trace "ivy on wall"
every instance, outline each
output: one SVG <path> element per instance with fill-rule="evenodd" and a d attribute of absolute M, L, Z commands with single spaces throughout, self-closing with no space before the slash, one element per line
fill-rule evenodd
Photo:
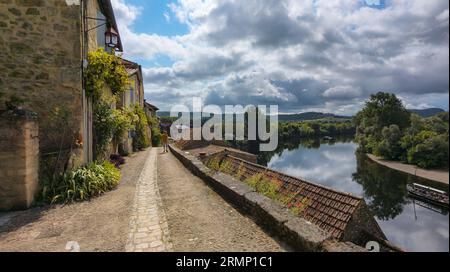
<path fill-rule="evenodd" d="M 147 117 L 144 110 L 141 106 L 137 105 L 135 105 L 134 112 L 138 117 L 138 118 L 135 123 L 135 135 L 133 143 L 134 149 L 135 150 L 141 150 L 150 146 L 150 141 L 148 133 L 147 134 L 148 122 Z"/>
<path fill-rule="evenodd" d="M 106 85 L 110 88 L 113 95 L 116 96 L 122 94 L 126 89 L 129 83 L 127 71 L 121 62 L 121 58 L 106 52 L 101 48 L 88 54 L 88 62 L 89 64 L 85 72 L 86 88 L 87 94 L 96 100 L 100 100 L 103 94 L 103 91 Z"/>
<path fill-rule="evenodd" d="M 148 121 L 143 108 L 137 105 L 129 109 L 112 109 L 111 105 L 116 102 L 119 95 L 126 91 L 130 83 L 126 70 L 119 57 L 110 54 L 101 49 L 96 50 L 98 51 L 90 52 L 88 56 L 89 64 L 85 72 L 86 88 L 87 93 L 93 100 L 93 104 L 94 116 L 93 120 L 96 157 L 106 157 L 109 145 L 112 140 L 119 142 L 125 137 L 127 132 L 132 130 L 136 131 L 134 141 L 136 150 L 140 150 L 149 146 L 150 141 L 146 131 L 147 127 Z M 113 96 L 111 98 L 104 94 L 105 87 L 109 87 Z"/>

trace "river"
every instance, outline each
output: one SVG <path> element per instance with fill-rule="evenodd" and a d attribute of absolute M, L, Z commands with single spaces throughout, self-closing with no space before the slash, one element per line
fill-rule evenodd
<path fill-rule="evenodd" d="M 429 185 L 448 191 L 448 186 L 431 183 L 430 181 L 387 168 L 372 161 L 366 155 L 357 153 L 357 144 L 350 138 L 343 138 L 332 141 L 322 141 L 318 139 L 298 140 L 280 144 L 276 152 L 260 154 L 260 163 L 266 165 L 270 168 L 296 177 L 301 178 L 364 198 L 383 231 L 392 243 L 408 251 L 440 251 L 449 252 L 449 219 L 448 210 L 444 210 L 418 202 L 408 196 L 406 185 L 413 182 Z"/>

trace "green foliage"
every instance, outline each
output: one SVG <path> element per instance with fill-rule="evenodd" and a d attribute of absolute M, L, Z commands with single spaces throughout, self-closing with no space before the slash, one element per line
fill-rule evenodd
<path fill-rule="evenodd" d="M 161 146 L 162 139 L 162 135 L 160 129 L 155 127 L 153 127 L 151 128 L 152 138 L 152 146 L 157 147 Z"/>
<path fill-rule="evenodd" d="M 87 166 L 81 167 L 74 170 L 69 173 L 52 178 L 44 179 L 43 188 L 40 197 L 40 201 L 46 203 L 70 203 L 76 201 L 84 201 L 100 195 L 115 188 L 119 184 L 120 178 L 120 171 L 112 164 L 108 162 L 101 163 L 93 163 Z"/>
<path fill-rule="evenodd" d="M 267 178 L 264 174 L 265 173 L 260 173 L 250 177 L 244 181 L 246 184 L 253 188 L 259 193 L 270 198 L 275 200 L 278 199 L 278 190 L 280 189 L 281 185 L 280 183 L 274 180 L 271 180 Z"/>
<path fill-rule="evenodd" d="M 220 165 L 219 171 L 227 174 L 230 174 L 232 170 L 232 166 L 229 160 L 225 159 L 225 161 L 224 159 Z"/>
<path fill-rule="evenodd" d="M 372 95 L 370 99 L 366 104 L 364 109 L 358 113 L 354 120 L 357 128 L 356 131 L 356 139 L 359 143 L 362 150 L 371 153 L 376 152 L 378 145 L 383 139 L 382 131 L 385 127 L 389 128 L 391 125 L 395 125 L 402 131 L 410 126 L 411 121 L 410 118 L 410 114 L 403 105 L 401 101 L 393 94 L 379 92 L 379 93 Z"/>
<path fill-rule="evenodd" d="M 98 100 L 101 98 L 105 84 L 111 89 L 113 95 L 118 95 L 124 92 L 129 84 L 128 75 L 124 66 L 123 66 L 120 58 L 112 54 L 106 52 L 101 48 L 96 51 L 90 52 L 88 55 L 88 62 L 89 64 L 85 72 L 86 88 L 87 93 L 92 96 L 94 100 Z"/>
<path fill-rule="evenodd" d="M 379 156 L 390 159 L 399 159 L 404 151 L 400 144 L 400 140 L 402 137 L 402 133 L 397 125 L 392 125 L 389 127 L 384 127 L 382 131 L 383 139 L 374 149 L 374 153 Z"/>
<path fill-rule="evenodd" d="M 141 150 L 149 147 L 150 145 L 150 141 L 149 136 L 147 132 L 148 126 L 148 122 L 147 117 L 143 108 L 137 104 L 136 104 L 134 108 L 134 113 L 137 117 L 134 124 L 135 130 L 135 135 L 133 143 L 135 151 L 136 150 Z"/>
<path fill-rule="evenodd" d="M 355 132 L 355 127 L 353 123 L 348 120 L 341 121 L 319 120 L 314 121 L 292 122 L 281 122 L 279 125 L 279 134 L 282 139 L 301 138 L 305 138 L 319 136 L 330 136 L 349 135 L 353 135 Z"/>
<path fill-rule="evenodd" d="M 111 107 L 109 103 L 105 101 L 100 101 L 94 105 L 93 124 L 94 132 L 94 136 L 96 151 L 96 156 L 102 158 L 106 158 L 105 156 L 108 149 L 109 144 L 114 135 L 115 129 L 115 119 L 114 111 Z"/>
<path fill-rule="evenodd" d="M 426 168 L 443 168 L 448 167 L 448 153 L 449 147 L 448 136 L 442 135 L 437 135 L 432 133 L 428 134 L 428 137 L 418 144 L 408 150 L 407 155 L 407 159 L 409 163 L 418 165 L 419 167 Z"/>
<path fill-rule="evenodd" d="M 289 205 L 289 208 L 292 213 L 297 216 L 300 216 L 306 209 L 310 204 L 311 202 L 311 200 L 306 197 L 305 197 L 299 202 L 294 203 L 291 205 Z"/>
<path fill-rule="evenodd" d="M 399 160 L 425 168 L 448 168 L 448 136 L 449 138 L 448 112 L 427 118 L 423 118 L 415 114 L 409 114 L 398 99 L 393 94 L 379 93 L 372 96 L 370 101 L 366 103 L 366 107 L 359 113 L 355 119 L 357 127 L 357 136 L 356 138 L 360 145 L 360 150 L 363 152 L 373 153 L 384 158 L 394 160 Z"/>
<path fill-rule="evenodd" d="M 113 54 L 109 54 L 102 49 L 88 53 L 88 66 L 85 71 L 86 90 L 88 95 L 92 97 L 93 101 L 93 120 L 94 134 L 96 154 L 97 158 L 106 158 L 108 147 L 112 139 L 121 140 L 127 131 L 133 129 L 135 120 L 137 119 L 133 112 L 126 110 L 116 110 L 112 109 L 112 105 L 116 100 L 118 95 L 122 94 L 126 89 L 129 83 L 128 74 L 122 63 L 121 59 Z M 108 98 L 104 93 L 105 87 L 109 87 L 112 93 L 112 97 Z"/>
<path fill-rule="evenodd" d="M 139 117 L 135 114 L 133 110 L 128 108 L 121 108 L 123 109 L 113 110 L 113 120 L 114 124 L 113 125 L 114 129 L 113 130 L 114 138 L 119 141 L 123 139 L 129 131 L 136 129 L 134 125 Z"/>
<path fill-rule="evenodd" d="M 159 120 L 155 117 L 152 117 L 148 118 L 148 123 L 151 129 L 152 139 L 151 138 L 152 146 L 156 147 L 161 146 L 161 142 L 162 136 L 159 126 Z"/>
<path fill-rule="evenodd" d="M 242 161 L 239 166 L 238 170 L 235 175 L 234 177 L 239 180 L 241 180 L 244 174 L 245 174 L 245 169 L 244 164 Z"/>
<path fill-rule="evenodd" d="M 219 171 L 220 167 L 220 157 L 218 156 L 214 156 L 210 158 L 209 158 L 207 163 L 206 164 L 208 167 L 216 171 Z"/>

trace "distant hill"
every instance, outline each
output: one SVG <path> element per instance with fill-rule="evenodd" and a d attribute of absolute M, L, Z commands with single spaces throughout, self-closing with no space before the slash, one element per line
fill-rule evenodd
<path fill-rule="evenodd" d="M 279 115 L 279 121 L 289 122 L 308 121 L 323 119 L 349 119 L 353 118 L 349 116 L 344 116 L 336 115 L 331 113 L 311 112 L 304 112 L 306 113 L 292 114 L 283 114 Z"/>
<path fill-rule="evenodd" d="M 279 117 L 279 121 L 284 122 L 290 122 L 309 121 L 323 119 L 350 119 L 353 117 L 349 116 L 344 116 L 336 115 L 331 113 L 311 112 L 304 112 L 306 113 L 292 114 L 280 114 Z M 159 111 L 158 114 L 159 117 L 168 117 L 170 116 L 170 112 Z"/>
<path fill-rule="evenodd" d="M 425 118 L 434 116 L 443 112 L 445 112 L 445 110 L 438 108 L 430 108 L 426 109 L 408 109 L 409 112 L 417 114 L 420 116 Z"/>

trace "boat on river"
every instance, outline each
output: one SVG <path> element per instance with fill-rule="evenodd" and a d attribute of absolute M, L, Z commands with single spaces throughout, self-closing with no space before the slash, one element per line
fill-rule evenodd
<path fill-rule="evenodd" d="M 415 183 L 411 184 L 407 185 L 408 194 L 412 197 L 416 198 L 425 202 L 436 205 L 442 207 L 448 208 L 449 206 L 449 196 L 447 192 L 443 191 L 430 187 Z"/>

